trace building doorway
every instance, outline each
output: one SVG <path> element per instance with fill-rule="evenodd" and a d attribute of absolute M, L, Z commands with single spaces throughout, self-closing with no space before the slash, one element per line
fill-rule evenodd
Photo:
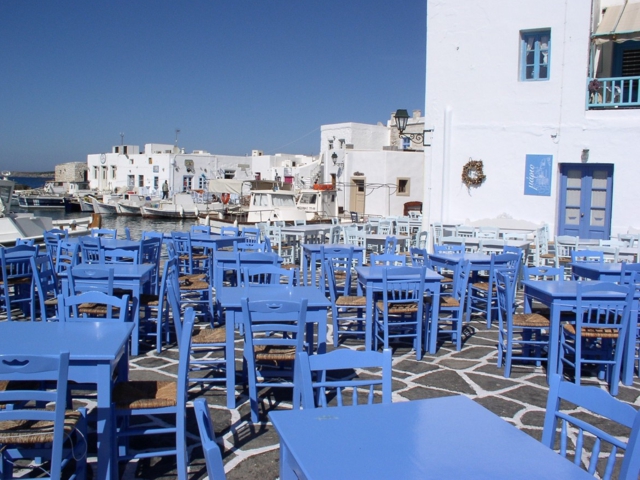
<path fill-rule="evenodd" d="M 365 195 L 366 191 L 365 186 L 365 177 L 351 177 L 350 200 L 350 212 L 356 212 L 360 215 L 363 215 L 365 212 Z"/>

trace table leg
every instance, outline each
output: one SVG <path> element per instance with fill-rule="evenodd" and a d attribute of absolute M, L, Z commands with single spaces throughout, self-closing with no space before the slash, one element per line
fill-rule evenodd
<path fill-rule="evenodd" d="M 366 291 L 366 313 L 364 321 L 365 335 L 365 348 L 367 351 L 372 349 L 372 344 L 373 314 L 373 285 L 369 282 L 367 282 Z"/>
<path fill-rule="evenodd" d="M 638 326 L 639 302 L 636 298 L 633 301 L 633 307 L 630 313 L 626 341 L 624 348 L 622 363 L 622 381 L 624 385 L 633 385 L 635 347 L 636 333 Z"/>
<path fill-rule="evenodd" d="M 431 316 L 431 328 L 429 328 L 429 321 L 425 325 L 425 338 L 427 338 L 427 331 L 428 333 L 428 352 L 432 355 L 436 353 L 438 328 L 439 310 L 440 284 L 439 279 L 436 285 L 428 287 L 432 295 Z M 461 317 L 458 321 L 462 321 Z"/>
<path fill-rule="evenodd" d="M 297 464 L 294 459 L 286 444 L 280 441 L 280 480 L 297 480 L 302 477 L 300 477 L 296 474 L 296 470 Z"/>
<path fill-rule="evenodd" d="M 235 338 L 235 312 L 230 309 L 226 309 L 225 318 L 226 331 L 225 348 L 226 372 L 227 405 L 227 408 L 232 409 L 236 407 L 235 390 L 235 346 L 234 342 Z"/>
<path fill-rule="evenodd" d="M 97 373 L 97 432 L 98 456 L 97 463 L 99 480 L 113 479 L 117 479 L 118 475 L 117 448 L 116 448 L 114 425 L 112 424 L 111 403 L 111 392 L 112 388 L 111 375 L 111 365 L 107 364 L 101 364 L 96 367 Z"/>

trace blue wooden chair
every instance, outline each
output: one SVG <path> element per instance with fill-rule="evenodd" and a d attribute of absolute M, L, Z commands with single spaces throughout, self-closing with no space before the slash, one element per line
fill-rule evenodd
<path fill-rule="evenodd" d="M 63 241 L 62 240 L 58 243 L 55 263 L 55 271 L 58 276 L 66 275 L 66 271 L 79 263 L 79 253 L 80 247 L 79 243 Z"/>
<path fill-rule="evenodd" d="M 205 251 L 199 252 L 195 252 L 191 244 L 191 235 L 187 232 L 171 232 L 173 246 L 178 256 L 180 273 L 182 275 L 187 275 L 208 273 L 209 265 L 211 261 L 209 253 Z"/>
<path fill-rule="evenodd" d="M 239 227 L 225 226 L 220 228 L 220 235 L 225 236 L 239 236 Z"/>
<path fill-rule="evenodd" d="M 22 389 L 0 390 L 0 403 L 4 406 L 0 410 L 0 452 L 2 464 L 1 471 L 2 478 L 25 478 L 13 476 L 13 468 L 15 460 L 33 458 L 35 465 L 25 468 L 33 468 L 39 479 L 43 469 L 39 466 L 44 458 L 50 462 L 47 468 L 48 478 L 56 480 L 62 478 L 62 471 L 69 462 L 75 459 L 75 478 L 84 479 L 86 474 L 87 445 L 86 410 L 66 410 L 69 360 L 69 352 L 62 352 L 58 355 L 20 355 L 0 354 L 0 381 L 26 381 L 34 385 L 43 385 L 47 381 L 47 388 L 17 387 Z M 41 405 L 49 405 L 46 410 Z"/>
<path fill-rule="evenodd" d="M 294 286 L 297 276 L 297 270 L 291 269 L 287 269 L 274 265 L 255 265 L 241 268 L 242 280 L 243 285 L 247 288 L 257 286 L 281 286 L 283 285 Z"/>
<path fill-rule="evenodd" d="M 394 266 L 406 266 L 406 255 L 402 255 L 393 253 L 383 253 L 381 254 L 372 254 L 370 257 L 370 263 L 373 267 L 375 265 Z"/>
<path fill-rule="evenodd" d="M 113 295 L 114 272 L 114 268 L 103 264 L 104 265 L 95 265 L 90 268 L 78 269 L 68 269 L 66 273 L 68 280 L 68 294 L 73 295 L 90 291 L 97 291 L 105 293 L 109 295 Z"/>
<path fill-rule="evenodd" d="M 595 364 L 599 366 L 599 375 L 603 373 L 608 381 L 611 395 L 617 395 L 625 343 L 635 291 L 635 287 L 607 282 L 579 282 L 577 290 L 577 302 L 575 322 L 564 324 L 561 330 L 559 373 L 562 374 L 565 367 L 572 367 L 574 371 L 574 383 L 580 385 L 583 365 Z M 610 292 L 616 292 L 625 296 L 621 299 L 610 299 Z"/>
<path fill-rule="evenodd" d="M 410 247 L 409 253 L 410 251 L 411 262 L 413 266 L 425 266 L 430 269 L 430 263 L 427 251 L 425 248 Z"/>
<path fill-rule="evenodd" d="M 270 301 L 252 301 L 242 298 L 242 317 L 244 328 L 244 369 L 248 379 L 248 388 L 250 401 L 252 422 L 258 422 L 258 388 L 268 387 L 273 388 L 293 388 L 294 362 L 297 354 L 304 349 L 304 335 L 306 323 L 307 300 L 303 299 L 299 302 L 274 300 Z"/>
<path fill-rule="evenodd" d="M 101 244 L 101 237 L 97 236 L 85 236 L 79 238 L 81 259 L 81 263 L 88 264 L 99 264 L 104 263 L 104 251 Z"/>
<path fill-rule="evenodd" d="M 550 326 L 550 320 L 538 313 L 515 313 L 516 305 L 513 285 L 514 279 L 498 269 L 496 273 L 496 282 L 498 309 L 498 355 L 497 364 L 498 368 L 502 367 L 504 360 L 504 374 L 506 378 L 510 377 L 512 362 L 514 358 L 513 354 L 514 346 L 519 347 L 520 355 L 515 358 L 519 360 L 536 361 L 538 365 L 545 359 L 549 343 L 548 333 Z M 562 276 L 562 272 L 558 273 Z"/>
<path fill-rule="evenodd" d="M 211 227 L 208 225 L 192 225 L 190 229 L 190 233 L 193 234 L 198 234 L 211 235 Z"/>
<path fill-rule="evenodd" d="M 304 409 L 333 406 L 340 407 L 379 403 L 388 404 L 392 402 L 392 357 L 391 350 L 385 348 L 382 352 L 370 351 L 356 351 L 349 349 L 339 349 L 325 354 L 309 355 L 305 352 L 301 352 L 297 355 L 295 367 L 294 403 L 293 409 L 299 408 L 300 400 Z M 366 369 L 365 375 L 361 377 L 352 373 L 353 369 Z"/>
<path fill-rule="evenodd" d="M 62 240 L 67 240 L 68 236 L 68 232 L 65 230 L 57 229 L 54 229 L 43 232 L 43 238 L 45 243 L 46 249 L 53 266 L 55 266 L 55 260 L 56 262 L 58 243 Z"/>
<path fill-rule="evenodd" d="M 387 236 L 385 240 L 385 242 L 381 252 L 379 253 L 386 254 L 396 254 L 397 250 L 397 238 L 394 236 Z"/>
<path fill-rule="evenodd" d="M 374 349 L 378 349 L 380 344 L 387 350 L 392 340 L 411 339 L 416 353 L 416 359 L 421 360 L 423 352 L 424 303 L 424 287 L 426 271 L 426 267 L 399 267 L 387 266 L 382 271 L 381 299 L 375 302 L 373 326 Z"/>
<path fill-rule="evenodd" d="M 330 259 L 324 261 L 325 265 L 323 269 L 326 273 L 325 278 L 329 288 L 329 293 L 331 302 L 333 333 L 333 345 L 338 347 L 340 336 L 348 336 L 365 337 L 366 321 L 371 322 L 371 319 L 366 319 L 366 296 L 360 296 L 350 295 L 349 289 L 350 285 L 345 282 L 341 289 L 339 287 L 336 276 L 336 266 Z"/>
<path fill-rule="evenodd" d="M 553 450 L 559 444 L 559 454 L 566 458 L 572 455 L 574 464 L 582 466 L 583 458 L 588 457 L 588 465 L 583 466 L 592 475 L 598 474 L 599 478 L 606 479 L 614 478 L 614 471 L 619 467 L 616 478 L 623 480 L 637 480 L 640 473 L 640 412 L 633 406 L 618 400 L 599 388 L 592 386 L 579 386 L 567 381 L 563 381 L 561 375 L 551 374 L 550 384 L 543 430 L 542 443 Z M 620 434 L 621 427 L 631 429 L 628 441 L 622 440 Z M 624 450 L 623 462 L 618 462 L 620 450 Z"/>
<path fill-rule="evenodd" d="M 578 249 L 570 251 L 571 261 L 572 263 L 577 262 L 589 262 L 604 263 L 604 254 L 602 251 L 588 250 L 576 250 Z"/>
<path fill-rule="evenodd" d="M 425 345 L 430 344 L 429 339 L 431 335 L 444 336 L 450 337 L 451 341 L 455 342 L 456 350 L 461 350 L 462 345 L 464 314 L 465 309 L 466 293 L 470 275 L 470 263 L 467 261 L 461 261 L 455 264 L 453 272 L 452 285 L 451 289 L 441 291 L 439 308 L 429 304 L 430 311 L 427 316 L 428 320 L 427 326 L 424 337 Z M 429 296 L 428 301 L 433 298 Z"/>
<path fill-rule="evenodd" d="M 487 328 L 491 327 L 494 316 L 497 318 L 497 313 L 498 309 L 495 292 L 495 276 L 498 269 L 502 271 L 505 275 L 509 275 L 515 281 L 512 285 L 515 295 L 515 289 L 520 269 L 521 255 L 513 253 L 507 253 L 503 254 L 492 254 L 488 274 L 486 280 L 476 281 L 468 285 L 467 294 L 466 321 L 470 322 L 472 313 L 477 312 L 484 314 L 486 320 Z"/>
<path fill-rule="evenodd" d="M 523 266 L 523 280 L 536 280 L 559 281 L 564 281 L 564 269 L 560 267 L 556 267 L 541 265 L 543 266 Z"/>
<path fill-rule="evenodd" d="M 117 229 L 95 228 L 94 227 L 91 231 L 90 235 L 93 237 L 116 239 L 117 237 Z"/>
<path fill-rule="evenodd" d="M 162 237 L 151 237 L 149 238 L 144 238 L 140 240 L 140 257 L 139 264 L 150 264 L 154 266 L 151 278 L 151 284 L 149 293 L 158 294 L 159 292 L 160 261 L 162 250 Z"/>
<path fill-rule="evenodd" d="M 139 263 L 140 255 L 139 249 L 117 248 L 113 249 L 104 250 L 103 255 L 103 263 L 108 265 L 111 264 L 116 264 L 133 265 Z"/>
<path fill-rule="evenodd" d="M 460 245 L 452 244 L 437 245 L 437 243 L 434 247 L 434 254 L 465 254 L 465 248 L 464 244 Z"/>
<path fill-rule="evenodd" d="M 0 247 L 0 269 L 2 270 L 0 274 L 0 311 L 5 311 L 8 321 L 12 321 L 14 314 L 11 312 L 13 308 L 19 307 L 25 316 L 31 312 L 31 305 L 32 279 L 33 275 L 32 268 L 31 259 L 37 256 L 38 250 L 38 246 L 19 245 L 14 247 L 8 248 Z"/>
<path fill-rule="evenodd" d="M 56 274 L 49 259 L 45 256 L 31 257 L 31 267 L 33 274 L 33 279 L 31 289 L 31 320 L 33 321 L 38 318 L 42 321 L 46 321 L 57 320 L 57 298 L 60 293 L 59 282 Z M 39 309 L 39 316 L 35 313 Z"/>
<path fill-rule="evenodd" d="M 636 291 L 640 291 L 640 263 L 622 263 L 621 275 L 619 283 L 629 285 L 635 285 Z M 632 335 L 635 335 L 635 352 L 634 363 L 636 367 L 637 376 L 640 376 L 640 320 L 640 311 L 639 316 L 630 318 L 630 323 L 631 327 L 630 331 Z M 637 322 L 637 325 L 632 322 Z"/>
<path fill-rule="evenodd" d="M 207 403 L 204 398 L 197 398 L 193 403 L 201 442 L 206 464 L 208 477 L 213 480 L 225 480 L 226 476 L 223 463 L 220 449 L 215 440 L 215 434 Z"/>
<path fill-rule="evenodd" d="M 257 243 L 261 242 L 261 237 L 262 237 L 260 229 L 257 227 L 244 227 L 242 230 L 242 237 L 244 237 L 244 243 Z"/>
<path fill-rule="evenodd" d="M 354 250 L 353 246 L 336 247 L 327 247 L 321 246 L 318 257 L 320 261 L 320 283 L 325 293 L 329 293 L 329 279 L 327 279 L 328 272 L 325 267 L 327 261 L 333 264 L 333 280 L 341 291 L 341 295 L 349 296 L 350 292 L 352 275 L 352 269 L 354 265 Z M 311 265 L 310 268 L 312 277 L 314 279 L 312 284 L 315 284 L 315 279 L 316 265 Z"/>
<path fill-rule="evenodd" d="M 132 380 L 116 383 L 113 389 L 112 408 L 114 419 L 118 462 L 134 459 L 171 456 L 175 455 L 177 460 L 177 475 L 180 480 L 186 480 L 188 460 L 186 433 L 186 405 L 187 397 L 189 356 L 191 349 L 191 335 L 196 313 L 188 307 L 184 315 L 184 322 L 180 342 L 177 381 Z M 168 446 L 152 447 L 138 451 L 131 450 L 128 445 L 128 440 L 132 437 L 155 435 L 166 435 L 173 434 L 175 439 Z M 145 422 L 132 425 L 131 418 L 140 417 L 171 416 L 173 420 L 169 426 L 164 419 L 159 425 L 150 426 Z M 155 443 L 147 441 L 147 445 Z"/>
<path fill-rule="evenodd" d="M 129 296 L 125 295 L 118 297 L 101 292 L 95 291 L 91 291 L 75 295 L 66 296 L 62 294 L 58 296 L 58 318 L 60 322 L 83 321 L 114 321 L 123 322 L 127 321 L 131 318 L 128 310 L 129 302 Z M 135 299 L 132 299 L 135 305 Z"/>

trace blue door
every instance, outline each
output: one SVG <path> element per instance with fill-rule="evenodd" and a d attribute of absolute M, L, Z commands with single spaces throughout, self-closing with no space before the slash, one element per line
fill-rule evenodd
<path fill-rule="evenodd" d="M 584 239 L 608 239 L 610 234 L 613 178 L 613 165 L 607 164 L 560 164 L 560 188 L 558 224 L 558 235 L 568 235 L 577 236 Z"/>

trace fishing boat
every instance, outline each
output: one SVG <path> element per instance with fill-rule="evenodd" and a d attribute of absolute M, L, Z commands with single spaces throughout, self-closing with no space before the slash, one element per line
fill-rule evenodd
<path fill-rule="evenodd" d="M 92 197 L 91 200 L 93 207 L 93 212 L 103 215 L 113 215 L 117 214 L 116 205 L 118 200 L 123 197 L 119 195 L 104 195 L 101 202 L 96 197 Z"/>
<path fill-rule="evenodd" d="M 11 198 L 15 183 L 10 180 L 4 179 L 0 181 L 0 244 L 4 246 L 13 246 L 18 238 L 25 239 L 33 239 L 37 243 L 42 243 L 44 240 L 43 235 L 44 231 L 56 228 L 65 229 L 68 231 L 70 236 L 83 235 L 88 233 L 91 217 L 68 220 L 55 221 L 48 217 L 37 216 L 32 213 L 13 213 L 11 210 Z"/>
<path fill-rule="evenodd" d="M 141 206 L 141 216 L 147 218 L 194 218 L 198 217 L 199 212 L 217 212 L 222 210 L 225 206 L 220 202 L 198 202 L 191 193 L 184 192 L 175 194 L 170 200 L 163 200 L 146 205 Z"/>
<path fill-rule="evenodd" d="M 133 192 L 128 192 L 123 195 L 123 198 L 116 203 L 116 210 L 119 215 L 141 216 L 141 207 L 147 205 L 151 206 L 154 202 L 159 202 L 161 198 L 137 194 Z"/>

